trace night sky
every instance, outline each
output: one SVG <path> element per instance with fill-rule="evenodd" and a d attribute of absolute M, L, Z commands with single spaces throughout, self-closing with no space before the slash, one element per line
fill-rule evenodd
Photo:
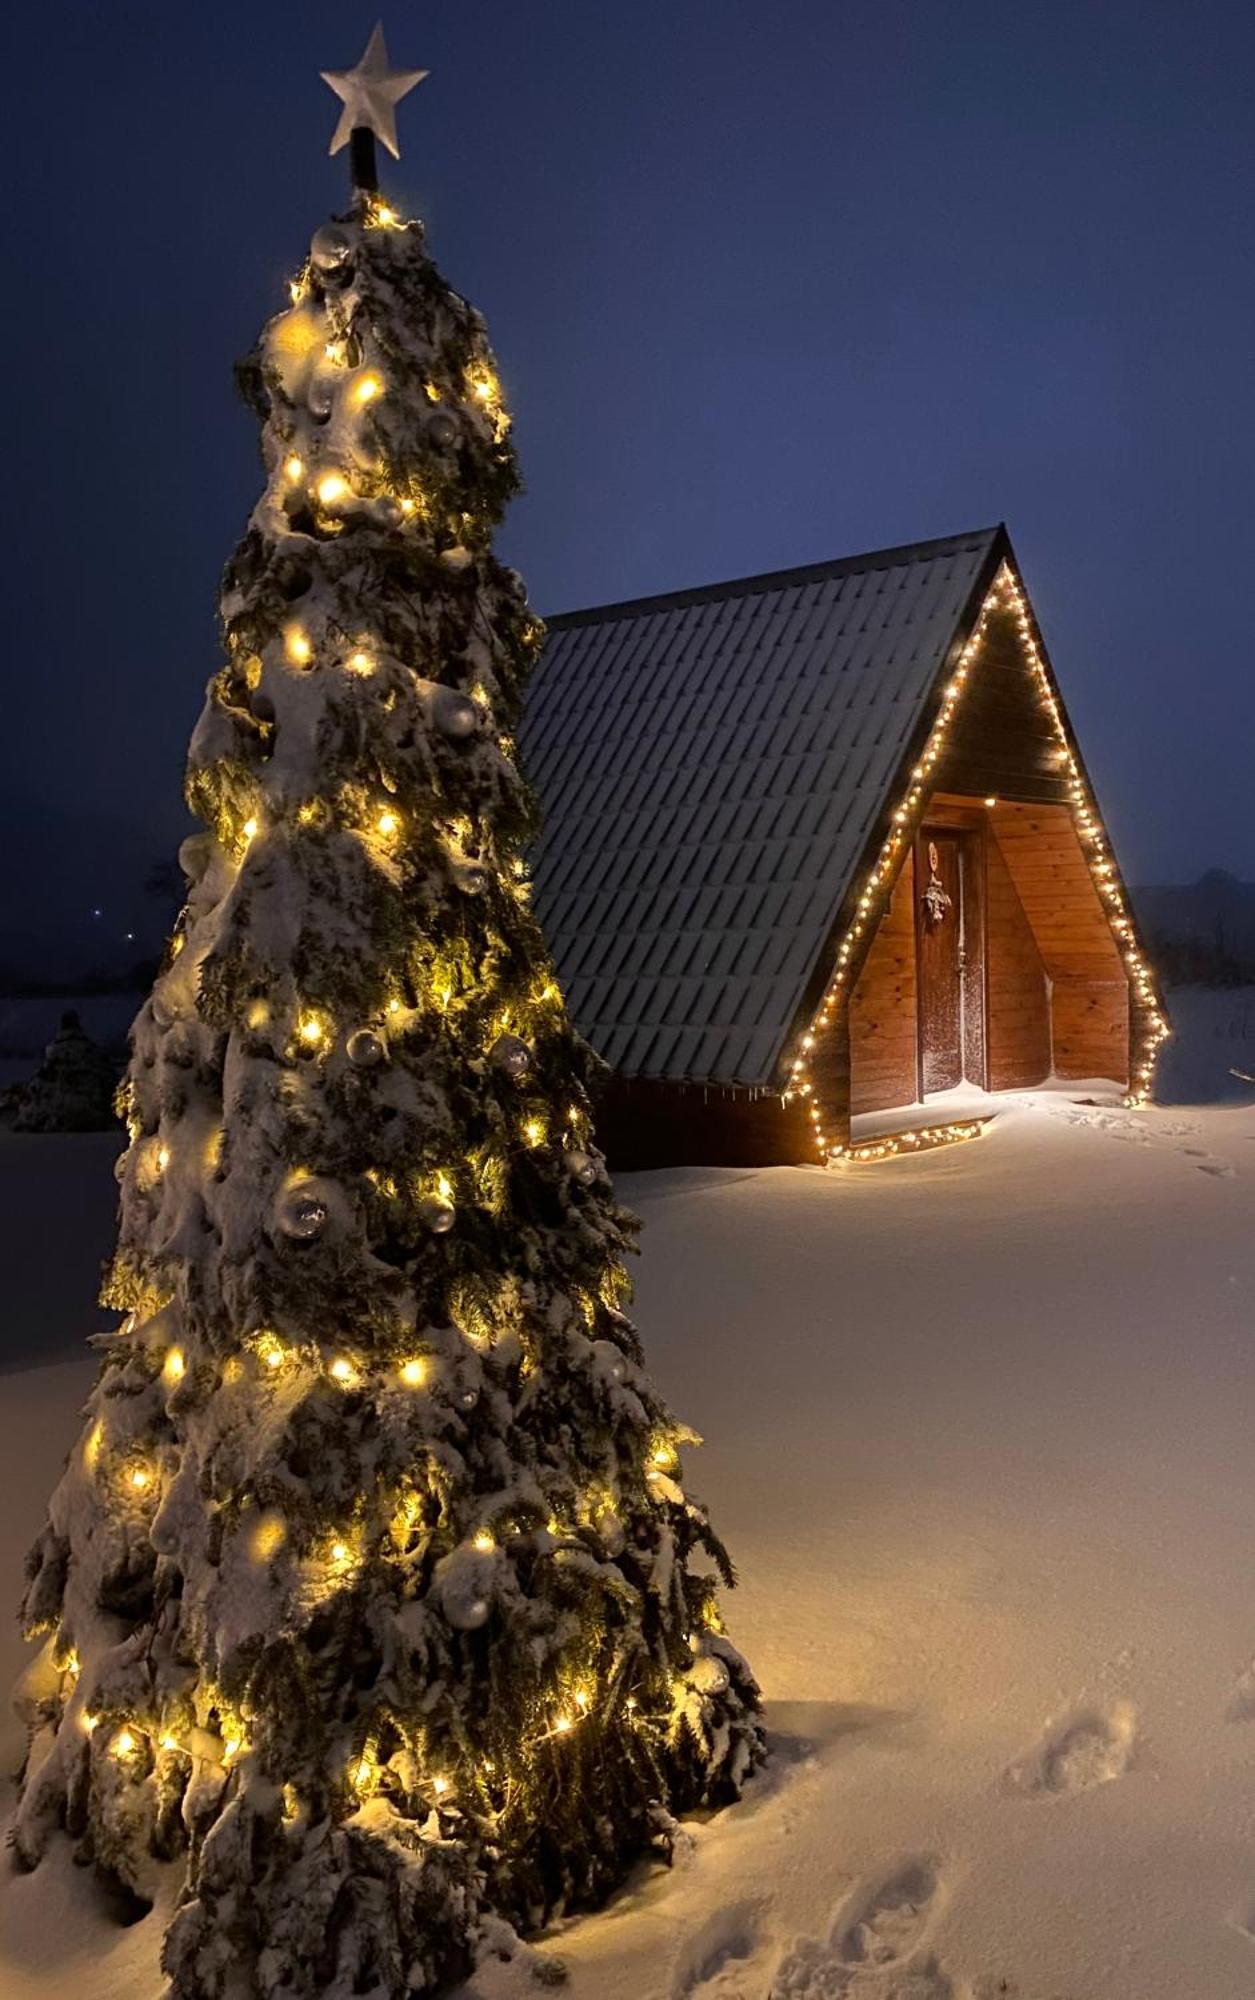
<path fill-rule="evenodd" d="M 500 543 L 542 612 L 646 593 L 1007 521 L 1127 872 L 1134 881 L 1188 880 L 1213 864 L 1255 878 L 1250 612 L 1255 301 L 1255 19 L 1249 6 L 891 0 L 482 0 L 460 7 L 396 4 L 384 18 L 393 62 L 434 72 L 398 111 L 404 158 L 385 178 L 402 207 L 424 216 L 445 275 L 484 310 L 501 365 L 527 482 Z M 234 397 L 230 366 L 283 296 L 312 230 L 343 201 L 346 159 L 326 156 L 338 105 L 317 74 L 358 60 L 376 4 L 90 5 L 26 7 L 7 33 L 8 292 L 4 928 L 3 965 L 108 959 L 157 920 L 142 878 L 182 837 L 182 752 L 215 659 L 216 580 L 260 484 L 255 424 Z"/>

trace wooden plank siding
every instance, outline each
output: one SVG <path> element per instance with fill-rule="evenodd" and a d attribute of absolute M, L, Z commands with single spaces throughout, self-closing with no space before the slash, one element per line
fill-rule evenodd
<path fill-rule="evenodd" d="M 856 1116 L 916 1100 L 918 1084 L 917 993 L 913 856 L 908 853 L 892 892 L 889 907 L 875 933 L 849 1002 L 850 1115 Z"/>
<path fill-rule="evenodd" d="M 1053 1070 L 1061 1078 L 1102 1077 L 1125 1083 L 1129 1074 L 1129 985 L 1120 952 L 1067 808 L 1005 802 L 991 816 L 995 837 L 1019 896 L 1052 985 Z"/>
<path fill-rule="evenodd" d="M 756 1166 L 818 1161 L 809 1119 L 801 1099 L 785 1104 L 777 1092 L 725 1089 L 705 1084 L 622 1077 L 611 1073 L 606 1079 L 596 1106 L 596 1138 L 615 1170 L 717 1163 L 730 1166 Z"/>
<path fill-rule="evenodd" d="M 1050 989 L 1040 951 L 997 839 L 986 834 L 987 1047 L 989 1087 L 994 1090 L 1029 1088 L 1041 1083 L 1050 1075 L 1052 1056 Z"/>
<path fill-rule="evenodd" d="M 1043 705 L 1013 617 L 1004 613 L 991 619 L 976 668 L 962 698 L 946 750 L 937 766 L 936 783 L 938 791 L 978 798 L 993 795 L 1027 801 L 1067 804 L 1067 774 L 1058 757 L 1058 741 L 1053 725 Z"/>

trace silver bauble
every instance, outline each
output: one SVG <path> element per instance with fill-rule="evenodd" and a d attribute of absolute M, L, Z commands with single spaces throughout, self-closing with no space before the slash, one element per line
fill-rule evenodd
<path fill-rule="evenodd" d="M 455 545 L 442 551 L 439 558 L 442 565 L 452 572 L 461 572 L 470 567 L 474 559 L 471 551 L 462 545 Z"/>
<path fill-rule="evenodd" d="M 441 1235 L 450 1232 L 455 1225 L 456 1215 L 453 1206 L 439 1196 L 425 1198 L 419 1205 L 419 1217 L 432 1234 Z"/>
<path fill-rule="evenodd" d="M 426 422 L 426 432 L 430 441 L 435 448 L 442 451 L 448 449 L 458 437 L 460 426 L 456 416 L 448 410 L 438 409 L 430 414 Z"/>
<path fill-rule="evenodd" d="M 353 1032 L 347 1039 L 346 1052 L 350 1061 L 357 1067 L 372 1069 L 384 1060 L 387 1050 L 384 1038 L 373 1028 L 364 1026 Z"/>
<path fill-rule="evenodd" d="M 528 1076 L 533 1066 L 532 1054 L 526 1043 L 516 1036 L 505 1033 L 497 1038 L 490 1051 L 490 1059 L 496 1067 L 515 1080 L 522 1080 Z"/>
<path fill-rule="evenodd" d="M 329 1211 L 326 1202 L 306 1184 L 298 1184 L 284 1192 L 279 1201 L 277 1212 L 278 1225 L 283 1234 L 297 1241 L 309 1241 L 318 1237 L 326 1226 Z"/>
<path fill-rule="evenodd" d="M 432 698 L 432 714 L 435 725 L 443 735 L 452 740 L 466 740 L 478 730 L 480 715 L 475 703 L 467 696 L 454 689 L 441 687 Z"/>
<path fill-rule="evenodd" d="M 317 371 L 312 375 L 306 391 L 306 406 L 311 416 L 318 422 L 324 422 L 329 418 L 334 402 L 337 383 L 336 377 L 325 371 Z"/>
<path fill-rule="evenodd" d="M 586 1152 L 576 1148 L 565 1150 L 564 1161 L 567 1170 L 580 1185 L 589 1186 L 598 1178 L 598 1168 L 596 1160 Z"/>
<path fill-rule="evenodd" d="M 342 272 L 351 261 L 353 254 L 353 242 L 345 231 L 334 224 L 322 225 L 315 233 L 310 244 L 310 257 L 316 269 L 325 275 Z"/>
<path fill-rule="evenodd" d="M 463 893 L 473 896 L 482 895 L 488 887 L 489 877 L 487 869 L 477 861 L 458 861 L 454 867 L 454 878 L 456 885 Z"/>

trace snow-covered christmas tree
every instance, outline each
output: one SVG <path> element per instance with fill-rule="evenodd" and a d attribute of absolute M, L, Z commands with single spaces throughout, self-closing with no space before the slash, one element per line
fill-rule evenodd
<path fill-rule="evenodd" d="M 307 263 L 242 374 L 261 425 L 267 484 L 223 582 L 224 659 L 191 744 L 188 797 L 207 828 L 184 847 L 190 890 L 163 968 L 133 1030 L 119 1241 L 105 1300 L 123 1313 L 29 1569 L 25 1625 L 47 1639 L 22 1691 L 32 1736 L 14 1835 L 19 1858 L 33 1866 L 62 1826 L 106 1876 L 147 1900 L 168 1866 L 185 1877 L 164 1954 L 174 1996 L 418 1995 L 460 1972 L 502 1916 L 520 1927 L 606 1895 L 644 1848 L 667 1849 L 675 1812 L 733 1797 L 763 1751 L 754 1680 L 722 1630 L 715 1589 L 729 1564 L 680 1474 L 685 1432 L 651 1388 L 625 1308 L 630 1233 L 592 1139 L 588 1055 L 573 1033 L 529 906 L 525 859 L 535 811 L 512 758 L 512 731 L 542 630 L 490 539 L 517 479 L 500 384 L 481 320 L 429 261 L 420 225 L 393 212 L 374 185 L 372 131 L 394 148 L 392 105 L 417 77 L 390 74 L 378 30 L 359 69 L 334 78 L 357 183 L 351 212 L 315 233 Z"/>
<path fill-rule="evenodd" d="M 46 1049 L 42 1061 L 29 1081 L 13 1090 L 14 1129 L 29 1132 L 79 1132 L 104 1130 L 116 1125 L 113 1103 L 118 1071 L 104 1049 L 86 1033 L 75 1010 L 63 1013 L 58 1030 Z"/>

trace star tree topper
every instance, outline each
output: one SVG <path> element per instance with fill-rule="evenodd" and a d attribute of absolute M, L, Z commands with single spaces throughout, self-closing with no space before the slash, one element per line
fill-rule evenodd
<path fill-rule="evenodd" d="M 381 141 L 395 160 L 400 158 L 396 132 L 395 105 L 431 72 L 424 70 L 390 71 L 382 24 L 377 22 L 357 67 L 345 72 L 320 72 L 322 78 L 344 103 L 328 152 L 333 155 L 349 144 L 354 130 L 367 130 Z"/>

